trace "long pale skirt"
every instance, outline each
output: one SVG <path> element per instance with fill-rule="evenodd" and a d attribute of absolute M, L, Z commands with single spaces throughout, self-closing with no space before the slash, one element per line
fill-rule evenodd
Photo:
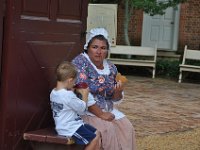
<path fill-rule="evenodd" d="M 95 116 L 90 116 L 84 115 L 86 116 L 82 116 L 83 120 L 87 123 L 92 125 L 96 128 L 101 132 L 102 139 L 101 140 L 101 149 L 106 150 L 136 150 L 136 146 L 135 131 L 130 121 L 125 117 L 121 118 L 122 119 L 111 121 L 113 122 L 105 121 Z"/>

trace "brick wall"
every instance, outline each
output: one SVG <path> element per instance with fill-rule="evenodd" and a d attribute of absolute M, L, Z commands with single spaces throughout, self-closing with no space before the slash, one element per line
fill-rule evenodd
<path fill-rule="evenodd" d="M 132 12 L 134 13 L 130 19 L 129 28 L 129 37 L 131 45 L 136 45 L 134 46 L 141 45 L 142 31 L 143 12 L 141 10 L 137 10 Z M 124 39 L 123 23 L 124 19 L 124 7 L 123 5 L 119 5 L 118 8 L 118 16 L 117 33 L 117 43 L 118 45 L 122 45 L 125 44 Z"/>
<path fill-rule="evenodd" d="M 189 45 L 187 46 L 191 49 L 200 49 L 200 0 L 188 0 L 188 2 L 181 5 L 180 20 L 179 37 L 179 48 L 182 49 L 183 49 L 184 45 Z"/>
<path fill-rule="evenodd" d="M 194 49 L 200 49 L 200 0 L 188 0 L 188 2 L 187 3 L 181 4 L 180 17 L 179 34 L 178 47 L 178 51 L 183 51 L 184 45 L 186 45 L 187 44 L 189 48 Z M 134 12 L 133 10 L 133 15 L 130 20 L 129 29 L 129 33 L 130 41 L 132 45 L 141 45 L 142 32 L 143 12 L 140 10 L 135 10 Z M 119 4 L 118 9 L 118 27 L 117 32 L 118 30 L 117 37 L 117 43 L 118 45 L 123 44 L 121 45 L 125 44 L 124 40 L 123 29 L 124 7 L 124 6 Z"/>

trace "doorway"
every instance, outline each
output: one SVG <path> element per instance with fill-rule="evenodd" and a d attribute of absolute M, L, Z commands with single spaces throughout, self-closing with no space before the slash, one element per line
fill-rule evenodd
<path fill-rule="evenodd" d="M 0 79 L 1 77 L 1 69 L 2 63 L 1 65 L 2 61 L 2 57 L 3 43 L 3 24 L 4 10 L 4 1 L 0 0 Z M 1 80 L 0 82 L 0 88 L 1 86 Z"/>
<path fill-rule="evenodd" d="M 3 36 L 4 45 L 0 52 L 4 51 L 1 60 L 2 64 L 1 69 L 1 76 L 0 119 L 0 150 L 27 150 L 31 149 L 29 144 L 23 140 L 23 133 L 27 131 L 49 126 L 52 125 L 52 119 L 49 100 L 49 94 L 55 83 L 54 71 L 58 63 L 64 60 L 70 61 L 77 55 L 83 51 L 83 45 L 85 42 L 85 36 L 82 35 L 86 30 L 86 22 L 88 1 L 86 0 L 37 0 L 5 0 L 6 3 L 4 27 L 2 30 L 2 23 L 0 25 L 0 36 Z M 0 10 L 0 21 L 2 22 L 2 18 L 1 9 Z M 0 0 L 0 8 L 2 7 L 2 0 Z"/>
<path fill-rule="evenodd" d="M 178 6 L 177 8 L 173 8 L 171 7 L 167 9 L 166 10 L 164 15 L 159 15 L 151 16 L 148 14 L 144 13 L 143 21 L 142 36 L 142 46 L 149 46 L 154 47 L 156 43 L 158 48 L 158 49 L 162 50 L 171 51 L 176 51 L 177 49 L 178 39 L 179 23 L 180 7 Z"/>

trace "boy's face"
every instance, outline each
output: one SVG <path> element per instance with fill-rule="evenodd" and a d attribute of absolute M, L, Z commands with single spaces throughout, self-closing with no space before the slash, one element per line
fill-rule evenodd
<path fill-rule="evenodd" d="M 67 80 L 67 87 L 68 89 L 72 89 L 74 86 L 76 80 L 74 79 L 76 78 L 70 78 L 68 79 Z"/>

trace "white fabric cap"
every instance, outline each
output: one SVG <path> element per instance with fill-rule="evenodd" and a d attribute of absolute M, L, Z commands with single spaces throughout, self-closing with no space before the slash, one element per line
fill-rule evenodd
<path fill-rule="evenodd" d="M 86 42 L 84 46 L 84 49 L 87 50 L 88 44 L 92 38 L 98 35 L 103 35 L 107 40 L 109 44 L 109 48 L 111 45 L 109 40 L 109 36 L 107 30 L 103 28 L 94 28 L 90 30 L 86 35 Z"/>

